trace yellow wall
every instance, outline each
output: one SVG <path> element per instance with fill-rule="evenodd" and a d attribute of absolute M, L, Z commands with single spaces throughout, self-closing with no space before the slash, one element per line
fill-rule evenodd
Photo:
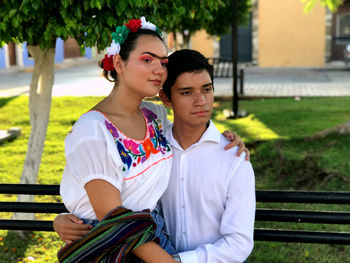
<path fill-rule="evenodd" d="M 200 52 L 206 57 L 212 57 L 214 56 L 213 37 L 207 34 L 205 30 L 199 30 L 201 31 L 197 31 L 191 38 L 191 48 Z"/>
<path fill-rule="evenodd" d="M 325 8 L 317 4 L 311 12 L 307 14 L 303 13 L 303 5 L 300 0 L 259 0 L 258 21 L 258 58 L 259 66 L 263 67 L 314 66 L 323 66 L 325 58 Z"/>

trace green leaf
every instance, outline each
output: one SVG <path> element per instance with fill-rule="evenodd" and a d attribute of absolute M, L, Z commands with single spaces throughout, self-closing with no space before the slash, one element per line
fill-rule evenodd
<path fill-rule="evenodd" d="M 316 3 L 315 0 L 307 0 L 307 1 L 304 7 L 303 12 L 305 13 L 309 13 L 314 7 Z"/>
<path fill-rule="evenodd" d="M 193 9 L 190 13 L 191 20 L 192 18 L 193 20 L 195 16 L 195 12 Z"/>
<path fill-rule="evenodd" d="M 66 9 L 67 8 L 69 4 L 68 0 L 61 0 L 61 2 L 64 8 Z"/>
<path fill-rule="evenodd" d="M 61 27 L 57 27 L 56 30 L 56 34 L 57 36 L 61 36 L 62 32 Z"/>
<path fill-rule="evenodd" d="M 85 48 L 84 44 L 83 46 L 82 44 L 80 47 L 80 53 L 83 55 L 85 55 L 85 50 L 86 52 Z"/>
<path fill-rule="evenodd" d="M 82 18 L 82 12 L 80 8 L 78 7 L 76 11 L 77 18 Z"/>
<path fill-rule="evenodd" d="M 13 9 L 9 11 L 9 16 L 8 14 L 9 18 L 10 18 L 14 16 L 17 12 L 17 9 Z"/>
<path fill-rule="evenodd" d="M 26 5 L 25 7 L 21 7 L 23 8 L 21 9 L 23 13 L 27 16 L 29 13 L 29 9 Z"/>
<path fill-rule="evenodd" d="M 128 1 L 126 0 L 120 0 L 116 6 L 118 15 L 121 15 L 124 11 L 125 13 L 126 8 L 128 4 Z"/>
<path fill-rule="evenodd" d="M 39 9 L 40 5 L 40 1 L 36 0 L 34 1 L 32 1 L 32 6 L 35 11 Z"/>
<path fill-rule="evenodd" d="M 7 24 L 3 22 L 1 23 L 0 24 L 0 31 L 4 31 L 5 33 L 7 26 L 6 27 Z"/>
<path fill-rule="evenodd" d="M 111 16 L 107 16 L 106 20 L 108 25 L 111 26 L 115 25 L 115 19 Z"/>
<path fill-rule="evenodd" d="M 18 28 L 19 26 L 19 22 L 17 18 L 18 17 L 13 17 L 12 20 L 12 25 L 14 28 Z"/>
<path fill-rule="evenodd" d="M 101 10 L 102 8 L 101 2 L 97 0 L 96 1 L 96 5 L 97 9 Z M 85 53 L 85 48 L 84 51 Z"/>
<path fill-rule="evenodd" d="M 19 8 L 20 9 L 22 9 L 26 4 L 27 6 L 27 2 L 28 4 L 30 0 L 23 0 Z"/>

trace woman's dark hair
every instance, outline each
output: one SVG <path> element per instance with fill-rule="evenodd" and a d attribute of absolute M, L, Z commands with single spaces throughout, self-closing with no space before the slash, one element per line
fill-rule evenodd
<path fill-rule="evenodd" d="M 167 66 L 168 74 L 166 81 L 163 85 L 163 89 L 169 100 L 171 100 L 171 87 L 175 84 L 177 77 L 183 73 L 189 72 L 193 72 L 198 73 L 204 70 L 208 72 L 210 76 L 212 83 L 213 81 L 213 66 L 209 64 L 208 59 L 199 52 L 194 50 L 185 49 L 176 51 L 168 57 L 168 62 Z"/>
<path fill-rule="evenodd" d="M 119 54 L 121 57 L 122 61 L 127 61 L 129 58 L 131 52 L 136 48 L 136 44 L 137 40 L 140 36 L 146 35 L 150 35 L 159 38 L 164 44 L 164 40 L 156 33 L 158 32 L 148 29 L 139 29 L 135 32 L 131 32 L 129 33 L 127 38 L 123 44 L 121 46 Z M 115 70 L 111 71 L 107 71 L 103 69 L 103 65 L 102 61 L 99 61 L 99 65 L 103 70 L 103 76 L 108 80 L 112 82 L 117 82 L 117 73 Z"/>

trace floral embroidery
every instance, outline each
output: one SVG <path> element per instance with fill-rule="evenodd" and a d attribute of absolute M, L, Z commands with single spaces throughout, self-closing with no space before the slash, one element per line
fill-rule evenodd
<path fill-rule="evenodd" d="M 125 138 L 125 135 L 119 132 L 115 126 L 109 121 L 105 120 L 105 125 L 112 135 L 114 139 L 121 158 L 124 164 L 123 171 L 129 170 L 131 166 L 135 167 L 139 164 L 144 162 L 153 154 L 164 153 L 171 151 L 169 143 L 163 134 L 162 126 L 161 121 L 155 113 L 143 107 L 142 111 L 147 121 L 147 129 L 149 136 L 144 139 L 145 140 L 139 142 L 131 139 Z"/>
<path fill-rule="evenodd" d="M 132 161 L 131 157 L 128 154 L 126 150 L 123 146 L 118 140 L 116 143 L 117 144 L 117 148 L 120 154 L 120 156 L 123 162 L 124 163 L 126 164 L 129 169 L 132 162 Z"/>
<path fill-rule="evenodd" d="M 113 124 L 106 121 L 105 120 L 105 124 L 107 128 L 111 133 L 113 137 L 119 138 L 119 135 L 117 130 Z"/>
<path fill-rule="evenodd" d="M 153 143 L 150 139 L 146 139 L 142 144 L 142 146 L 143 146 L 146 157 L 146 159 L 152 154 L 156 154 L 160 151 L 156 149 L 155 150 Z"/>
<path fill-rule="evenodd" d="M 132 140 L 128 140 L 124 139 L 123 141 L 125 148 L 134 153 L 135 154 L 140 154 L 140 151 L 138 150 L 139 144 L 136 143 Z"/>

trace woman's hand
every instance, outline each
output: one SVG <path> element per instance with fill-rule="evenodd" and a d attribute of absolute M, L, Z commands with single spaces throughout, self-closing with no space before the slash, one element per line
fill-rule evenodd
<path fill-rule="evenodd" d="M 88 233 L 91 228 L 93 228 L 91 225 L 83 224 L 83 221 L 79 218 L 72 214 L 61 214 L 56 217 L 53 223 L 54 231 L 58 234 L 62 241 L 68 244 L 69 244 L 81 238 Z"/>
<path fill-rule="evenodd" d="M 250 153 L 248 149 L 248 148 L 245 147 L 245 145 L 240 137 L 235 133 L 231 131 L 225 130 L 222 134 L 224 137 L 230 141 L 231 141 L 229 144 L 225 146 L 225 150 L 227 150 L 236 146 L 240 147 L 239 148 L 236 155 L 239 156 L 240 156 L 242 152 L 245 152 L 246 154 L 245 160 L 246 158 L 247 162 L 250 158 Z"/>

